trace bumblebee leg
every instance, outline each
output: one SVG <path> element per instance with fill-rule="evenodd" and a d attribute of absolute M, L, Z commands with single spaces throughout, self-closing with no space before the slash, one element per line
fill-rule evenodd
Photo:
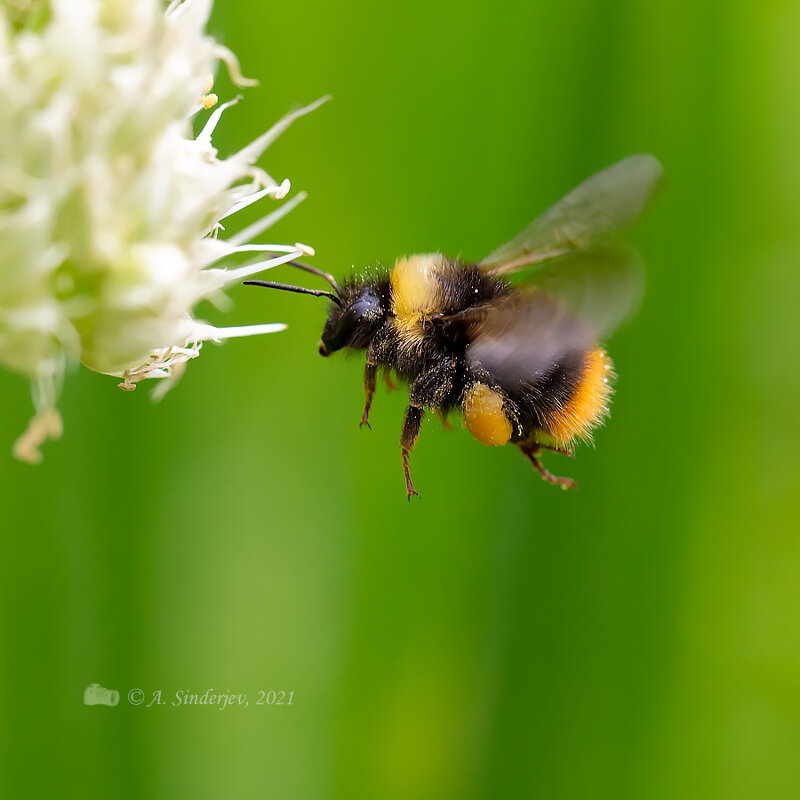
<path fill-rule="evenodd" d="M 573 448 L 562 448 L 557 446 L 538 443 L 538 447 L 548 450 L 548 451 L 564 455 L 571 458 L 575 458 L 575 452 Z"/>
<path fill-rule="evenodd" d="M 417 440 L 423 416 L 423 409 L 429 407 L 435 410 L 441 409 L 451 397 L 457 367 L 454 359 L 447 359 L 415 378 L 410 387 L 410 401 L 406 411 L 401 439 L 401 447 L 405 480 L 409 499 L 413 495 L 417 495 L 410 477 L 409 466 L 409 456 Z"/>
<path fill-rule="evenodd" d="M 384 375 L 387 391 L 392 392 L 397 389 L 397 385 L 394 382 L 391 375 L 391 369 L 387 368 Z"/>
<path fill-rule="evenodd" d="M 549 472 L 543 465 L 539 457 L 541 453 L 541 445 L 535 444 L 519 444 L 520 450 L 528 459 L 534 468 L 541 476 L 547 482 L 554 485 L 559 485 L 563 489 L 577 488 L 577 484 L 570 478 L 556 476 Z"/>
<path fill-rule="evenodd" d="M 361 420 L 359 427 L 366 426 L 371 429 L 368 419 L 370 410 L 376 387 L 376 380 L 377 366 L 368 362 L 365 364 L 364 381 L 364 385 L 366 398 Z"/>
<path fill-rule="evenodd" d="M 418 437 L 423 416 L 423 408 L 410 405 L 407 408 L 403 424 L 401 438 L 401 448 L 403 468 L 408 498 L 410 500 L 412 496 L 418 496 L 418 492 L 414 488 L 410 475 L 409 462 L 409 456 L 414 447 Z"/>

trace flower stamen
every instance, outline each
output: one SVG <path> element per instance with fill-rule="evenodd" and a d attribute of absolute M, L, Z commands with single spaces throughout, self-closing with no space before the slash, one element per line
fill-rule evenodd
<path fill-rule="evenodd" d="M 67 358 L 79 359 L 88 369 L 118 378 L 120 388 L 130 392 L 144 378 L 162 378 L 155 393 L 160 396 L 179 378 L 187 363 L 198 356 L 203 343 L 282 330 L 285 326 L 276 323 L 218 328 L 193 318 L 194 308 L 204 298 L 222 308 L 225 286 L 314 252 L 305 244 L 256 244 L 255 239 L 305 199 L 303 191 L 290 197 L 290 180 L 276 181 L 256 163 L 268 146 L 298 118 L 316 109 L 327 97 L 287 114 L 265 132 L 227 158 L 221 158 L 211 140 L 224 112 L 242 97 L 219 103 L 212 76 L 221 60 L 236 85 L 255 85 L 242 76 L 236 56 L 205 32 L 213 0 L 171 0 L 144 0 L 115 4 L 113 13 L 100 13 L 103 3 L 48 0 L 49 14 L 37 28 L 20 33 L 0 3 L 3 80 L 0 85 L 0 197 L 4 218 L 0 250 L 0 363 L 26 375 L 32 382 L 35 415 L 13 449 L 22 460 L 39 461 L 39 444 L 61 434 L 61 422 L 55 407 Z M 234 235 L 226 234 L 222 221 L 268 197 L 281 203 Z M 259 253 L 254 263 L 231 267 L 222 259 L 240 253 Z M 193 136 L 192 117 L 209 111 L 198 135 Z"/>

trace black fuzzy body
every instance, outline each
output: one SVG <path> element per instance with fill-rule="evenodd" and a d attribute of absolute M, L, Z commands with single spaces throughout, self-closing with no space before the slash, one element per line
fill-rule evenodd
<path fill-rule="evenodd" d="M 437 298 L 435 312 L 422 317 L 412 335 L 394 312 L 393 282 L 390 274 L 350 281 L 341 288 L 342 306 L 345 310 L 368 290 L 380 299 L 379 305 L 351 332 L 346 347 L 367 350 L 367 363 L 390 370 L 409 383 L 410 405 L 421 408 L 431 408 L 444 415 L 462 406 L 468 389 L 479 381 L 502 395 L 505 412 L 513 424 L 512 442 L 527 441 L 538 431 L 548 431 L 548 417 L 568 403 L 579 387 L 586 358 L 586 349 L 574 349 L 559 354 L 558 358 L 529 372 L 510 372 L 496 365 L 489 369 L 471 355 L 469 348 L 482 334 L 481 310 L 488 307 L 496 308 L 513 301 L 518 291 L 505 281 L 475 267 L 444 259 L 430 279 L 436 281 L 435 294 Z M 333 330 L 342 314 L 341 308 L 333 308 L 325 330 Z"/>

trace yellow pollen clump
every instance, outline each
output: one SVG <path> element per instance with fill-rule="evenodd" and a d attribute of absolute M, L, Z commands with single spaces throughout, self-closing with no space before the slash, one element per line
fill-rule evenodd
<path fill-rule="evenodd" d="M 464 405 L 464 416 L 467 429 L 476 440 L 487 446 L 498 446 L 506 444 L 512 436 L 512 425 L 503 408 L 503 400 L 501 396 L 485 384 L 477 383 L 469 390 Z"/>

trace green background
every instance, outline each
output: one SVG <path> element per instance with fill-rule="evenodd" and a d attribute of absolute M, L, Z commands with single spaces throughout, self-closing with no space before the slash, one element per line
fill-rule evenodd
<path fill-rule="evenodd" d="M 579 480 L 577 493 L 545 486 L 513 448 L 482 448 L 466 432 L 427 421 L 412 462 L 420 500 L 405 502 L 398 446 L 404 396 L 378 390 L 370 432 L 357 427 L 362 404 L 361 359 L 322 359 L 315 353 L 325 305 L 313 299 L 234 287 L 232 313 L 201 312 L 216 323 L 290 322 L 287 333 L 207 347 L 160 406 L 84 369 L 69 376 L 61 402 L 66 432 L 36 468 L 12 461 L 9 449 L 30 415 L 24 381 L 2 373 L 0 612 L 0 795 L 5 797 L 378 798 L 797 798 L 800 794 L 800 499 L 797 340 L 800 155 L 800 8 L 791 2 L 506 2 L 501 4 L 262 2 L 218 3 L 210 27 L 262 84 L 224 118 L 215 141 L 224 155 L 252 138 L 292 105 L 331 92 L 334 101 L 296 124 L 260 162 L 278 179 L 288 176 L 311 197 L 263 240 L 313 243 L 318 264 L 339 274 L 406 253 L 437 250 L 479 259 L 590 173 L 632 152 L 653 152 L 664 163 L 669 185 L 633 237 L 647 261 L 648 286 L 640 313 L 609 342 L 620 375 L 612 420 L 572 462 L 553 455 L 547 465 Z M 133 687 L 171 698 L 176 690 L 247 692 L 248 709 L 131 707 L 124 696 Z M 83 706 L 82 690 L 92 681 L 121 691 L 118 708 Z M 256 707 L 257 691 L 294 690 L 292 707 Z M 276 279 L 299 277 L 283 267 Z"/>

